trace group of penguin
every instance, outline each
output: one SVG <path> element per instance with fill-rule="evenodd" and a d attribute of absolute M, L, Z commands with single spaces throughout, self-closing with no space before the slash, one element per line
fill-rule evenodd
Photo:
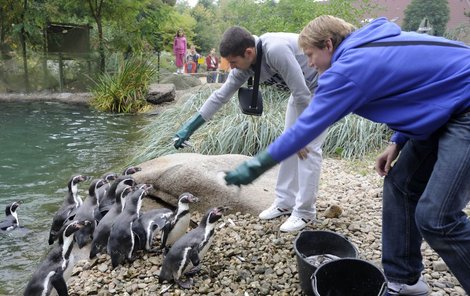
<path fill-rule="evenodd" d="M 89 187 L 88 195 L 83 201 L 79 194 L 78 185 L 92 178 L 80 174 L 69 179 L 67 195 L 62 205 L 53 217 L 48 240 L 49 245 L 54 245 L 32 276 L 25 289 L 24 296 L 49 295 L 54 287 L 59 296 L 68 295 L 64 272 L 68 266 L 74 244 L 81 248 L 90 244 L 90 260 L 99 254 L 107 253 L 111 258 L 112 267 L 135 260 L 136 251 L 161 252 L 164 256 L 159 277 L 160 282 L 176 283 L 183 288 L 189 288 L 193 282 L 191 278 L 185 281 L 180 280 L 183 275 L 190 276 L 199 271 L 201 261 L 211 245 L 216 224 L 226 211 L 228 207 L 216 207 L 208 210 L 197 227 L 187 232 L 191 220 L 189 208 L 191 203 L 197 202 L 198 198 L 190 193 L 184 193 L 179 196 L 177 208 L 173 211 L 167 208 L 154 209 L 141 213 L 142 200 L 153 187 L 147 184 L 137 184 L 132 175 L 141 169 L 133 166 L 126 169 L 121 175 L 110 173 L 92 181 Z M 1 230 L 8 231 L 19 226 L 17 210 L 21 202 L 14 202 L 5 207 L 6 219 L 0 223 Z M 160 247 L 153 247 L 153 239 L 158 230 L 162 231 Z"/>

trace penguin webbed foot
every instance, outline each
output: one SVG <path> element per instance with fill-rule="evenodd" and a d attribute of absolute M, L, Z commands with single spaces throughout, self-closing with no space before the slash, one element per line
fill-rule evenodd
<path fill-rule="evenodd" d="M 175 280 L 175 284 L 176 282 L 181 288 L 186 289 L 190 289 L 193 284 L 193 279 L 191 278 L 187 279 L 186 281 L 182 281 L 178 279 L 179 280 Z"/>
<path fill-rule="evenodd" d="M 163 250 L 159 248 L 155 247 L 151 248 L 146 251 L 149 253 L 158 254 L 163 253 Z"/>
<path fill-rule="evenodd" d="M 202 268 L 201 265 L 197 265 L 197 266 L 192 267 L 190 270 L 184 273 L 185 276 L 193 276 L 197 274 L 197 273 L 201 271 Z"/>

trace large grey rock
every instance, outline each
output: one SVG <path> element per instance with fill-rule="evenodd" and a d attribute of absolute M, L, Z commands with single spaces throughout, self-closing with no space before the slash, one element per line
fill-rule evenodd
<path fill-rule="evenodd" d="M 150 84 L 148 94 L 146 98 L 146 101 L 153 104 L 160 104 L 164 102 L 171 102 L 175 100 L 176 91 L 175 89 L 175 85 L 170 83 L 166 84 Z"/>
<path fill-rule="evenodd" d="M 157 158 L 138 165 L 143 169 L 133 175 L 138 183 L 149 183 L 153 185 L 155 190 L 150 193 L 175 206 L 176 207 L 178 196 L 184 192 L 190 192 L 200 198 L 199 202 L 191 208 L 204 213 L 208 208 L 216 206 L 230 206 L 233 212 L 251 213 L 249 214 L 257 215 L 274 201 L 274 188 L 278 170 L 276 166 L 257 179 L 254 183 L 247 186 L 226 186 L 223 177 L 223 172 L 231 170 L 250 157 L 240 155 L 224 155 L 210 156 L 192 153 L 177 153 Z"/>
<path fill-rule="evenodd" d="M 161 78 L 160 83 L 166 84 L 171 83 L 175 85 L 177 91 L 178 90 L 183 90 L 191 88 L 197 86 L 201 85 L 202 83 L 198 77 L 194 77 L 188 74 L 170 74 Z"/>

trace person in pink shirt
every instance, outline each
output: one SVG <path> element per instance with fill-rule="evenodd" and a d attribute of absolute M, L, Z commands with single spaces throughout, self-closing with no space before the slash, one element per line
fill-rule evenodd
<path fill-rule="evenodd" d="M 183 30 L 180 27 L 177 32 L 174 39 L 173 50 L 175 57 L 175 62 L 177 69 L 176 73 L 181 74 L 184 72 L 184 61 L 186 54 L 187 47 L 187 43 L 185 35 Z"/>

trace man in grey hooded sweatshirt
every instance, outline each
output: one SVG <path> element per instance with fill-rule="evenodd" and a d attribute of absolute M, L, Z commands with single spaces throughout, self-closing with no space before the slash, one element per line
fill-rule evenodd
<path fill-rule="evenodd" d="M 260 75 L 260 83 L 268 84 L 280 89 L 289 90 L 291 94 L 288 101 L 285 119 L 285 129 L 290 128 L 310 102 L 317 84 L 318 74 L 315 69 L 308 65 L 307 58 L 298 45 L 298 34 L 288 33 L 267 33 L 258 37 L 253 35 L 243 28 L 237 26 L 229 28 L 223 35 L 220 46 L 220 55 L 227 59 L 232 69 L 225 83 L 218 89 L 212 93 L 200 109 L 191 119 L 186 122 L 176 134 L 175 147 L 180 148 L 184 147 L 184 143 L 202 124 L 211 119 L 216 112 L 231 99 L 235 93 L 254 73 L 254 67 L 257 62 L 257 46 L 260 41 L 262 45 L 262 51 Z M 326 136 L 326 130 L 295 155 L 282 162 L 280 166 L 276 187 L 276 198 L 271 206 L 260 213 L 259 219 L 271 219 L 284 215 L 290 214 L 289 218 L 281 225 L 280 230 L 286 232 L 297 231 L 302 229 L 316 218 L 316 208 L 315 204 L 319 185 L 322 157 L 321 147 Z"/>

